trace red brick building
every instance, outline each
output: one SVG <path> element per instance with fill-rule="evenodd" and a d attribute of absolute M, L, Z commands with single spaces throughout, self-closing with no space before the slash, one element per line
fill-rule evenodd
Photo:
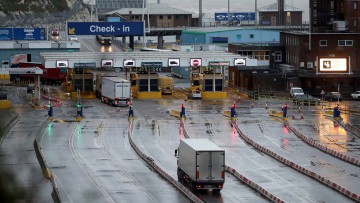
<path fill-rule="evenodd" d="M 356 90 L 360 89 L 360 51 L 359 47 L 360 37 L 360 33 L 311 33 L 311 35 L 306 32 L 299 33 L 293 32 L 282 32 L 280 35 L 281 44 L 285 46 L 284 62 L 295 68 L 296 75 L 300 78 L 301 84 L 305 91 L 309 92 L 310 94 L 319 95 L 321 90 L 328 91 L 337 91 L 340 87 L 340 92 L 346 95 Z M 348 57 L 350 69 L 348 73 L 341 74 L 337 73 L 320 74 L 317 70 L 319 57 Z"/>

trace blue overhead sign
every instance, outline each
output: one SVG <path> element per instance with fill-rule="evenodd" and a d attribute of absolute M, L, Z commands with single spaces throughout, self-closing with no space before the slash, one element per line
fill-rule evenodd
<path fill-rule="evenodd" d="M 245 21 L 250 21 L 248 20 L 254 21 L 255 19 L 255 12 L 241 12 L 237 13 L 229 13 L 230 19 L 230 21 L 240 21 L 238 20 Z M 215 13 L 215 21 L 229 21 L 228 13 Z"/>
<path fill-rule="evenodd" d="M 143 22 L 68 22 L 68 35 L 101 35 L 124 36 L 142 36 L 144 33 L 144 26 Z"/>
<path fill-rule="evenodd" d="M 0 40 L 46 40 L 46 29 L 44 28 L 0 28 Z"/>
<path fill-rule="evenodd" d="M 13 33 L 12 29 L 14 28 L 0 28 L 0 40 L 13 40 Z"/>

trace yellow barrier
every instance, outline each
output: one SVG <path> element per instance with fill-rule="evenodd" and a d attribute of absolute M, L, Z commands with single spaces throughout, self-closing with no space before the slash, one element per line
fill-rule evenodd
<path fill-rule="evenodd" d="M 230 111 L 229 110 L 225 110 L 223 114 L 225 117 L 229 117 L 230 119 Z"/>
<path fill-rule="evenodd" d="M 133 94 L 133 96 L 139 99 L 158 99 L 162 98 L 161 92 L 137 92 Z"/>
<path fill-rule="evenodd" d="M 10 109 L 11 105 L 10 101 L 8 100 L 0 100 L 0 109 Z"/>
<path fill-rule="evenodd" d="M 170 112 L 170 116 L 171 115 L 175 117 L 180 118 L 180 112 L 177 110 L 171 110 Z"/>
<path fill-rule="evenodd" d="M 227 98 L 227 93 L 225 92 L 202 92 L 202 98 L 207 99 L 223 99 Z"/>
<path fill-rule="evenodd" d="M 238 94 L 242 97 L 240 98 L 248 99 L 249 97 L 249 95 L 248 94 L 240 93 Z"/>
<path fill-rule="evenodd" d="M 270 111 L 269 115 L 271 116 L 282 117 L 283 116 L 283 112 L 281 111 L 277 111 L 273 110 L 271 111 Z"/>

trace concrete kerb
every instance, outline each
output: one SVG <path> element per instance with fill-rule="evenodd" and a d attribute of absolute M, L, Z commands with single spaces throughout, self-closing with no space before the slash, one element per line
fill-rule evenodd
<path fill-rule="evenodd" d="M 360 165 L 359 161 L 355 161 L 358 160 L 354 158 L 338 152 L 327 147 L 326 146 L 312 140 L 303 134 L 298 131 L 292 124 L 292 123 L 288 121 L 286 124 L 286 125 L 290 130 L 294 132 L 294 134 L 311 146 L 312 146 L 326 153 L 344 161 L 352 164 L 358 166 L 360 166 Z M 316 130 L 316 127 L 315 128 Z"/>
<path fill-rule="evenodd" d="M 343 195 L 353 200 L 359 201 L 359 199 L 355 199 L 352 194 L 355 194 L 357 198 L 359 195 L 348 190 L 351 195 L 347 195 L 343 190 L 338 188 L 339 187 L 332 187 L 332 181 L 329 180 L 324 177 L 320 176 L 320 175 L 305 168 L 294 163 L 293 165 L 288 164 L 283 160 L 288 160 L 284 158 L 278 158 L 281 157 L 281 156 L 269 150 L 262 150 L 262 151 L 285 165 L 286 165 L 296 170 L 297 171 L 302 173 L 307 176 L 312 178 L 325 185 L 333 189 Z M 233 123 L 240 137 L 241 135 L 242 139 L 245 134 L 240 130 L 240 129 L 236 123 Z M 249 142 L 251 145 L 255 147 L 256 146 L 252 143 L 255 143 L 254 141 L 251 143 Z M 261 150 L 259 147 L 258 150 Z"/>
<path fill-rule="evenodd" d="M 17 113 L 9 122 L 5 124 L 4 128 L 1 132 L 0 130 L 0 145 L 2 144 L 3 140 L 5 137 L 5 136 L 9 131 L 17 122 L 19 118 L 19 116 Z"/>
<path fill-rule="evenodd" d="M 130 130 L 128 133 L 129 141 L 131 145 L 139 156 L 146 162 L 159 174 L 165 179 L 173 185 L 181 192 L 192 201 L 198 203 L 202 203 L 204 202 L 185 187 L 169 175 L 162 169 L 158 166 L 152 158 L 144 154 L 136 145 L 132 138 L 132 133 Z M 132 129 L 132 121 L 131 119 L 130 124 L 129 129 Z"/>
<path fill-rule="evenodd" d="M 37 133 L 37 135 L 34 141 L 34 147 L 36 155 L 43 172 L 44 176 L 50 180 L 52 184 L 53 188 L 53 193 L 52 198 L 53 197 L 55 202 L 61 202 L 60 194 L 59 189 L 56 182 L 51 169 L 48 166 L 48 164 L 42 152 L 41 147 L 39 143 L 41 143 L 42 136 L 44 131 L 45 130 L 47 125 L 49 125 L 50 121 L 47 119 L 45 120 L 44 120 Z"/>
<path fill-rule="evenodd" d="M 234 169 L 231 167 L 226 165 L 225 168 L 226 171 L 234 176 L 239 180 L 241 181 L 246 185 L 254 190 L 259 193 L 267 199 L 273 202 L 278 202 L 283 203 L 284 201 L 272 194 L 263 188 L 259 185 L 252 181 L 248 178 L 244 176 L 239 173 Z"/>

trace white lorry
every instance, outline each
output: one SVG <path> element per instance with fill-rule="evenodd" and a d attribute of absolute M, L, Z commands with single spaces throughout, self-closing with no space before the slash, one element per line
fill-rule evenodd
<path fill-rule="evenodd" d="M 178 155 L 177 167 L 178 181 L 188 188 L 193 191 L 204 189 L 212 189 L 213 192 L 219 192 L 223 187 L 225 180 L 225 151 L 207 139 L 184 139 L 180 141 L 179 147 L 175 154 Z"/>
<path fill-rule="evenodd" d="M 124 79 L 119 77 L 102 77 L 101 80 L 101 102 L 109 104 L 113 106 L 128 106 L 128 102 L 132 101 L 131 100 L 131 85 L 130 81 Z"/>

